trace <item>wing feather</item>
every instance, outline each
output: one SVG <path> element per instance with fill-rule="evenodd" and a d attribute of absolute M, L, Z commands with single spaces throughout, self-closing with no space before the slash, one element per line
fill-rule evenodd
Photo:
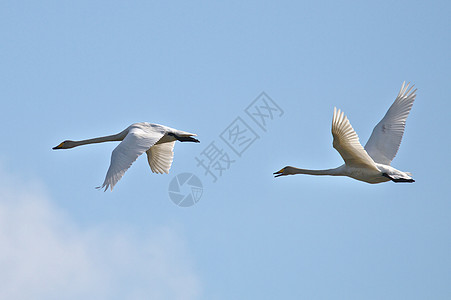
<path fill-rule="evenodd" d="M 409 89 L 409 82 L 406 86 L 405 82 L 404 82 L 397 97 L 383 118 L 375 127 L 365 147 L 365 149 L 375 162 L 387 165 L 390 165 L 397 153 L 404 133 L 406 120 L 414 103 L 417 89 L 413 90 L 414 84 Z"/>
<path fill-rule="evenodd" d="M 175 144 L 175 140 L 171 142 L 168 142 L 154 145 L 146 152 L 147 154 L 148 162 L 152 172 L 161 174 L 168 173 L 173 161 L 173 154 L 174 156 L 173 149 Z"/>
<path fill-rule="evenodd" d="M 363 167 L 378 170 L 374 162 L 362 146 L 359 141 L 358 135 L 357 135 L 346 116 L 338 109 L 334 108 L 334 112 L 332 124 L 333 146 L 341 155 L 347 166 L 354 167 Z"/>
<path fill-rule="evenodd" d="M 156 130 L 151 127 L 139 126 L 132 126 L 128 129 L 130 130 L 124 139 L 113 151 L 111 157 L 111 162 L 105 178 L 104 182 L 100 188 L 104 188 L 105 192 L 109 187 L 112 191 L 115 185 L 122 177 L 136 159 L 142 154 L 148 150 L 164 136 L 165 132 L 160 130 Z"/>

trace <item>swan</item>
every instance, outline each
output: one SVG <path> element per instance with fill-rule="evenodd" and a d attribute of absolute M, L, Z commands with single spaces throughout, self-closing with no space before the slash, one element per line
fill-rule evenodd
<path fill-rule="evenodd" d="M 118 134 L 78 141 L 67 140 L 52 148 L 53 150 L 62 149 L 68 149 L 88 144 L 116 141 L 122 141 L 112 152 L 110 165 L 103 183 L 98 189 L 104 188 L 105 192 L 108 188 L 112 189 L 136 159 L 142 154 L 146 152 L 149 164 L 152 172 L 161 174 L 169 172 L 173 159 L 173 150 L 175 141 L 200 143 L 198 139 L 193 138 L 196 134 L 182 131 L 162 125 L 144 122 L 133 124 Z"/>
<path fill-rule="evenodd" d="M 409 82 L 407 85 L 403 82 L 401 89 L 394 102 L 380 122 L 375 127 L 365 147 L 360 144 L 358 136 L 351 125 L 348 119 L 340 109 L 334 108 L 332 124 L 333 146 L 339 153 L 343 159 L 345 163 L 337 168 L 322 170 L 310 170 L 297 168 L 288 166 L 274 173 L 275 177 L 298 174 L 342 176 L 347 176 L 362 181 L 373 184 L 390 181 L 397 182 L 416 182 L 412 177 L 411 173 L 398 170 L 390 166 L 391 162 L 395 156 L 399 148 L 403 135 L 405 127 L 405 123 L 411 109 L 416 96 L 417 89 L 412 91 L 414 85 L 409 89 Z"/>

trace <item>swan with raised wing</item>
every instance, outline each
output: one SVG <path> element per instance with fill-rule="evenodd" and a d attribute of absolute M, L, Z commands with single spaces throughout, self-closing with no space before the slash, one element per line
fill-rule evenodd
<path fill-rule="evenodd" d="M 322 170 L 315 170 L 301 169 L 288 166 L 274 173 L 275 177 L 298 174 L 342 176 L 347 176 L 362 181 L 373 184 L 389 181 L 400 182 L 415 182 L 410 173 L 398 170 L 390 166 L 391 162 L 395 156 L 399 148 L 403 135 L 406 121 L 415 99 L 417 89 L 413 90 L 413 85 L 409 90 L 409 85 L 404 82 L 398 95 L 393 103 L 383 118 L 375 127 L 365 147 L 360 144 L 358 136 L 343 112 L 334 108 L 332 124 L 333 146 L 339 153 L 342 157 L 345 163 L 337 168 Z"/>

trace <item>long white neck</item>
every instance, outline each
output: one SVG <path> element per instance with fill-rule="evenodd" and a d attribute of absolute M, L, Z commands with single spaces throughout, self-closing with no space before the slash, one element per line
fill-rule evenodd
<path fill-rule="evenodd" d="M 129 131 L 125 130 L 120 133 L 112 135 L 101 137 L 83 140 L 77 141 L 70 141 L 70 143 L 67 148 L 71 148 L 83 145 L 90 144 L 106 142 L 117 141 L 121 141 L 124 139 L 128 132 Z"/>
<path fill-rule="evenodd" d="M 293 167 L 286 167 L 284 171 L 285 174 L 289 174 L 289 175 L 293 174 L 297 174 L 318 175 L 326 175 L 337 176 L 341 176 L 345 175 L 341 171 L 341 167 L 331 169 L 317 170 L 302 169 Z"/>

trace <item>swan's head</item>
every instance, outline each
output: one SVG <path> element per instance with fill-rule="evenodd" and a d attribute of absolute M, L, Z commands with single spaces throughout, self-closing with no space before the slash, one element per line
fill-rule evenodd
<path fill-rule="evenodd" d="M 62 149 L 67 149 L 72 148 L 76 146 L 74 141 L 69 140 L 65 140 L 67 141 L 64 141 L 58 145 L 52 148 L 53 150 Z"/>
<path fill-rule="evenodd" d="M 278 171 L 273 173 L 275 176 L 276 177 L 284 176 L 288 175 L 292 175 L 295 174 L 291 171 L 293 171 L 293 167 L 289 166 L 287 166 Z"/>

